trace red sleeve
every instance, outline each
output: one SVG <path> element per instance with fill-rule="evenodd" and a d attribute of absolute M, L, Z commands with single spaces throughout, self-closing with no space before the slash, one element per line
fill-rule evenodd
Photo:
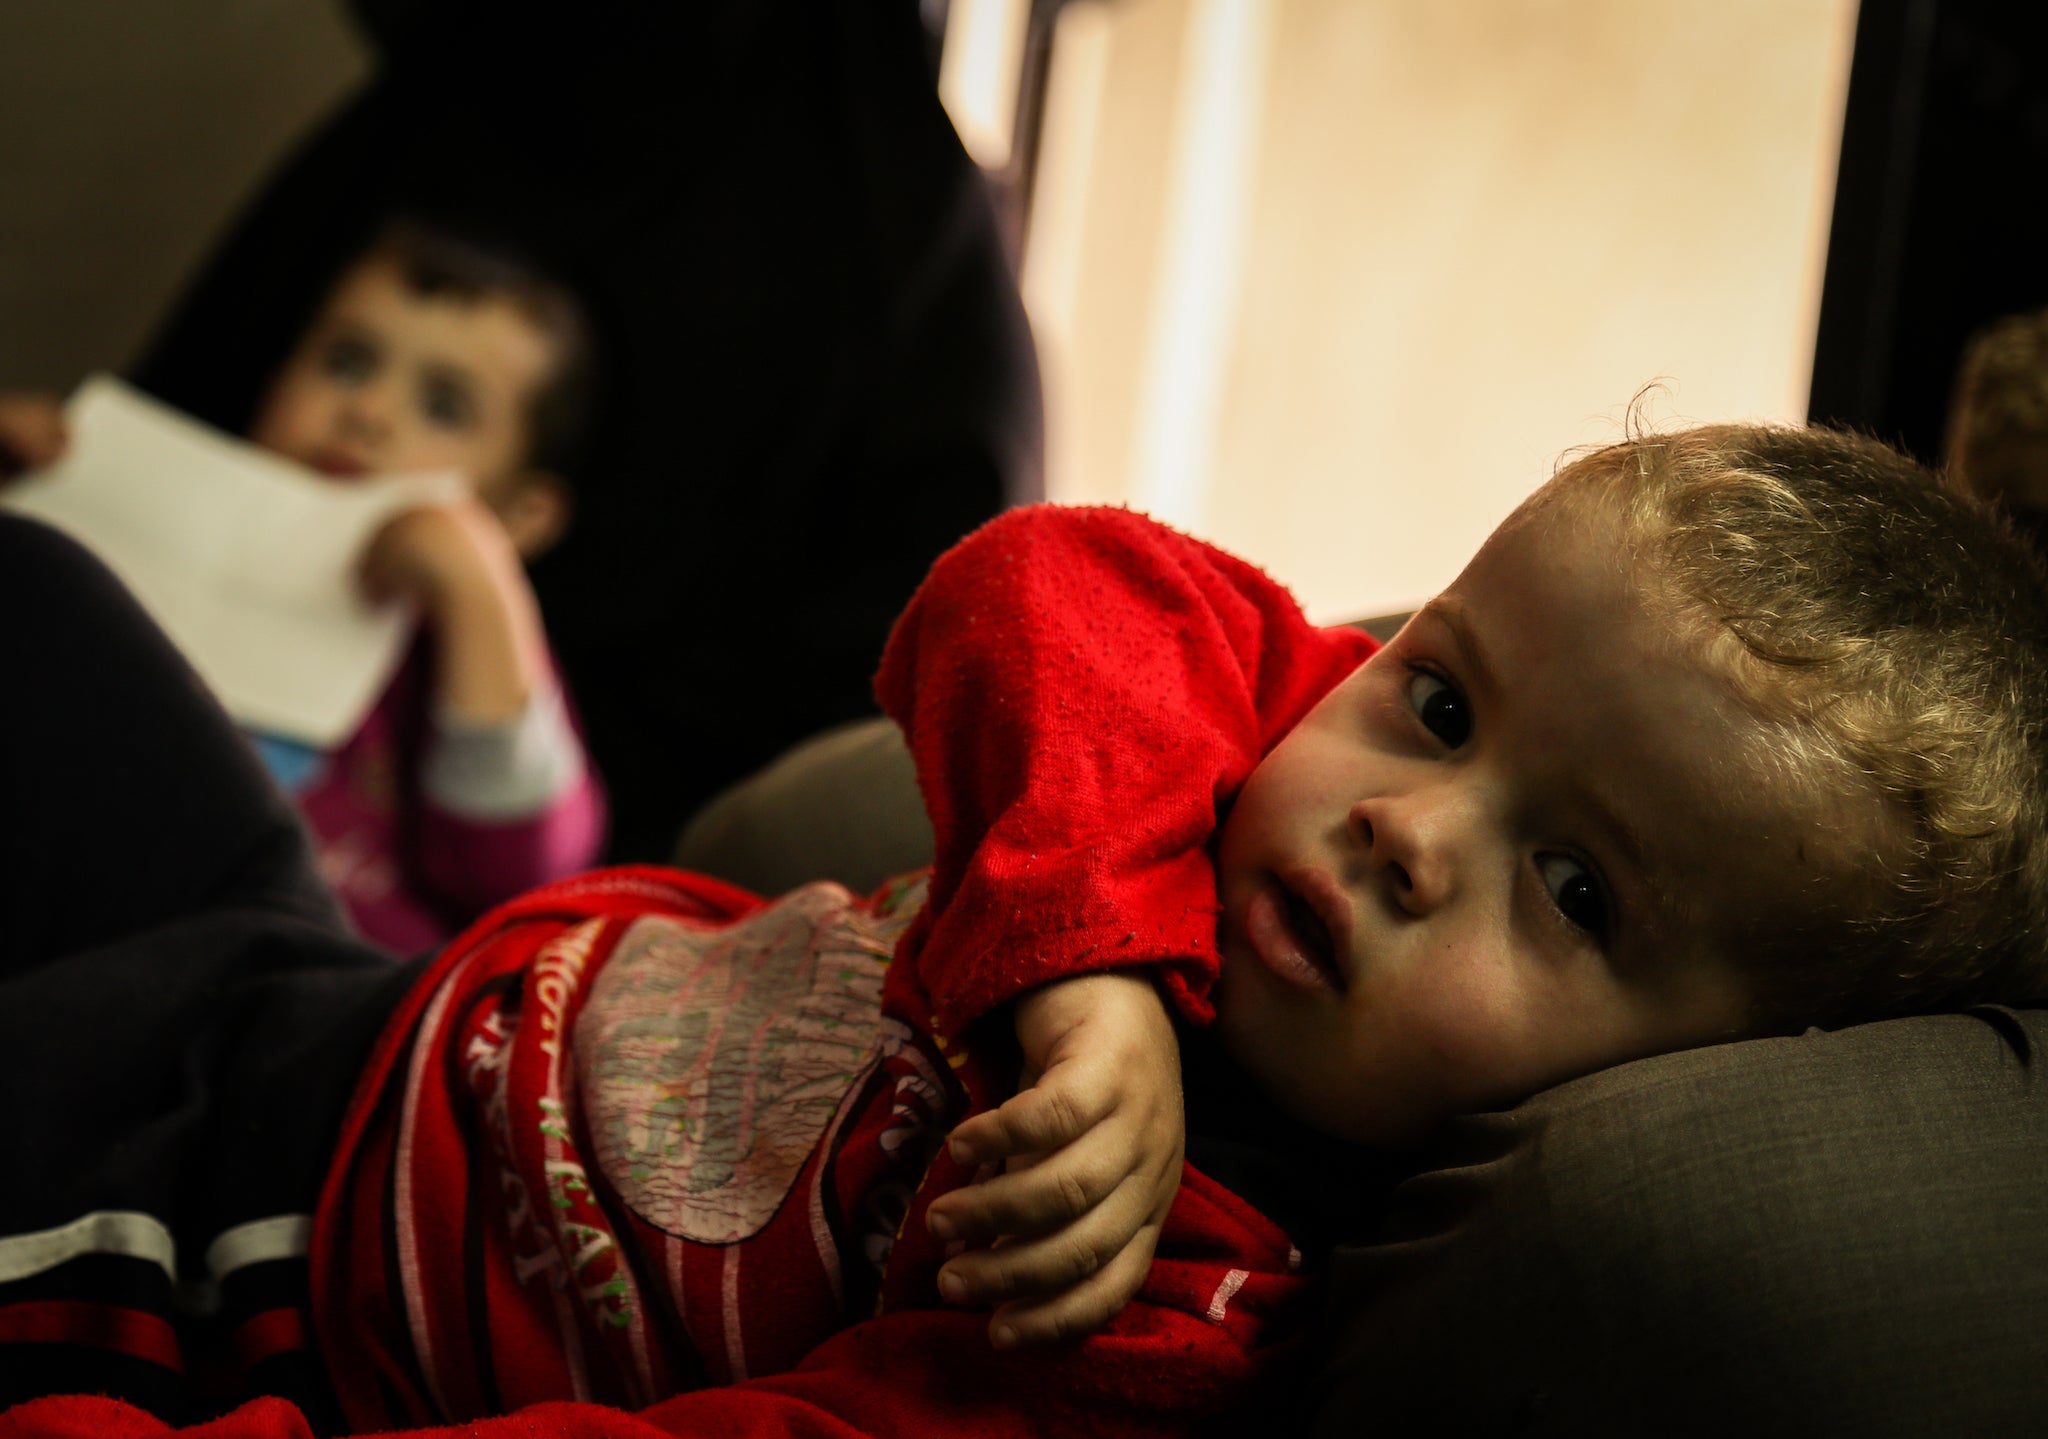
<path fill-rule="evenodd" d="M 1156 963 L 1177 1006 L 1199 1022 L 1209 1017 L 1206 989 L 1216 973 L 1216 897 L 1208 843 L 1227 804 L 1259 759 L 1309 708 L 1377 648 L 1363 632 L 1311 626 L 1290 594 L 1252 565 L 1129 511 L 1038 506 L 1000 516 L 940 559 L 892 633 L 876 683 L 879 699 L 907 735 L 937 839 L 931 910 L 903 947 L 944 1031 L 958 1033 L 978 1015 L 1047 980 L 1110 967 Z"/>

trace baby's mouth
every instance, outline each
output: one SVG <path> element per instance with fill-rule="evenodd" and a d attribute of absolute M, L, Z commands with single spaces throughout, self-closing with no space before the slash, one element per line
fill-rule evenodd
<path fill-rule="evenodd" d="M 1328 925 L 1315 908 L 1276 876 L 1271 878 L 1254 894 L 1246 914 L 1245 927 L 1250 946 L 1267 969 L 1295 986 L 1312 990 L 1343 991 L 1342 973 L 1335 960 L 1335 944 Z"/>
<path fill-rule="evenodd" d="M 1301 898 L 1283 885 L 1281 891 L 1288 918 L 1314 961 L 1328 973 L 1335 977 L 1334 944 L 1327 926 L 1315 911 Z"/>

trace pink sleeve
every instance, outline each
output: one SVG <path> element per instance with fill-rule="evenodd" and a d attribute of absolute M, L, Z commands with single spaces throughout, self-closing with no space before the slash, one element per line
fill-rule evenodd
<path fill-rule="evenodd" d="M 434 894 L 460 915 L 476 914 L 533 889 L 591 867 L 602 855 L 608 816 L 604 791 L 585 752 L 572 710 L 564 694 L 557 734 L 574 752 L 564 772 L 573 776 L 535 810 L 510 817 L 490 818 L 462 812 L 437 799 L 432 784 L 420 783 L 417 838 L 418 873 Z"/>
<path fill-rule="evenodd" d="M 1191 1019 L 1208 1019 L 1207 988 L 1220 962 L 1215 949 L 1216 897 L 1208 845 L 1221 811 L 1265 752 L 1322 696 L 1377 648 L 1363 632 L 1311 626 L 1289 593 L 1250 564 L 1128 511 L 1040 506 L 1001 516 L 941 558 L 893 631 L 876 684 L 882 704 L 907 734 L 937 839 L 930 913 L 905 943 L 943 1029 L 957 1033 L 978 1015 L 1049 979 L 1111 967 L 1159 963 L 1168 994 Z"/>

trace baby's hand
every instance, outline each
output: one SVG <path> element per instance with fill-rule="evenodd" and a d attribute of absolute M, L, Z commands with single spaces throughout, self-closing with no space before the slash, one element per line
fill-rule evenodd
<path fill-rule="evenodd" d="M 0 393 L 0 483 L 13 478 L 21 473 L 56 463 L 69 444 L 62 413 L 62 401 L 53 394 L 34 392 Z"/>
<path fill-rule="evenodd" d="M 1150 981 L 1131 972 L 1104 972 L 1050 983 L 1016 1001 L 1015 1021 L 1025 1060 L 1024 1088 L 1004 1105 L 961 1123 L 949 1138 L 955 1158 L 967 1163 L 1005 1161 L 1006 1173 L 935 1199 L 927 1222 L 940 1240 L 999 1242 L 955 1256 L 940 1272 L 941 1293 L 955 1303 L 996 1303 L 989 1334 L 998 1347 L 1083 1338 L 1111 1320 L 1139 1290 L 1148 1272 L 1159 1232 L 1180 1183 L 1185 1133 L 1177 1042 L 1163 1002 Z"/>

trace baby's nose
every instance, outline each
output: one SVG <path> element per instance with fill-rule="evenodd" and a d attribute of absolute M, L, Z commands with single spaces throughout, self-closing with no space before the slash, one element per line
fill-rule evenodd
<path fill-rule="evenodd" d="M 1431 913 L 1454 896 L 1457 865 L 1454 817 L 1420 796 L 1382 796 L 1357 802 L 1350 811 L 1351 826 L 1389 886 L 1390 895 L 1403 910 L 1416 915 Z"/>

